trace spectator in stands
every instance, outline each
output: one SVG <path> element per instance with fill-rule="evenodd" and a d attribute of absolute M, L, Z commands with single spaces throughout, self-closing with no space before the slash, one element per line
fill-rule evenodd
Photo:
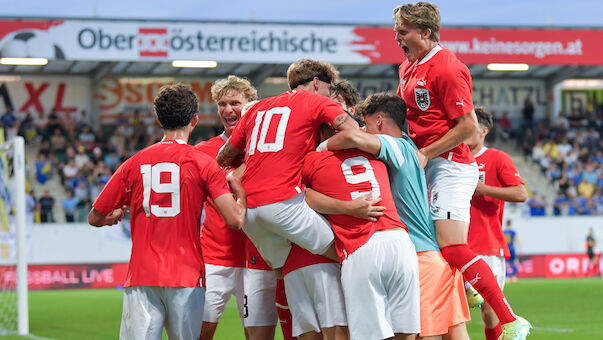
<path fill-rule="evenodd" d="M 96 137 L 91 128 L 89 125 L 85 125 L 82 130 L 79 134 L 78 136 L 78 140 L 84 147 L 86 151 L 92 151 L 95 145 L 96 139 Z"/>
<path fill-rule="evenodd" d="M 38 152 L 38 158 L 35 163 L 36 177 L 37 181 L 41 184 L 45 184 L 48 179 L 50 178 L 52 170 L 52 164 L 51 160 L 47 158 L 47 155 L 43 152 Z"/>
<path fill-rule="evenodd" d="M 7 141 L 13 139 L 17 134 L 18 126 L 18 122 L 16 117 L 11 106 L 7 105 L 6 107 L 6 111 L 0 118 L 1 122 L 5 132 L 5 138 Z"/>
<path fill-rule="evenodd" d="M 55 129 L 59 128 L 61 131 L 62 135 L 67 135 L 67 133 L 60 120 L 58 115 L 55 110 L 55 108 L 53 108 L 51 112 L 48 116 L 48 120 L 44 129 L 42 133 L 42 136 L 43 140 L 49 140 L 52 135 L 53 134 Z"/>
<path fill-rule="evenodd" d="M 563 194 L 559 191 L 553 203 L 553 214 L 554 216 L 558 216 L 562 215 L 562 212 L 565 205 L 567 205 L 567 200 L 564 194 Z"/>
<path fill-rule="evenodd" d="M 590 197 L 585 200 L 583 205 L 579 207 L 579 214 L 582 215 L 596 215 L 597 213 L 596 207 L 592 199 Z"/>
<path fill-rule="evenodd" d="M 37 132 L 36 126 L 35 126 L 32 115 L 28 112 L 25 117 L 23 121 L 19 124 L 18 135 L 24 137 L 26 143 L 29 143 L 36 136 Z"/>
<path fill-rule="evenodd" d="M 38 201 L 38 210 L 40 213 L 40 218 L 42 223 L 50 223 L 54 222 L 54 217 L 53 213 L 55 208 L 55 202 L 54 198 L 50 195 L 49 190 L 44 190 L 44 194 Z"/>
<path fill-rule="evenodd" d="M 522 141 L 521 146 L 523 151 L 524 157 L 527 161 L 532 154 L 534 152 L 532 151 L 533 147 L 535 144 L 535 137 L 533 134 L 532 130 L 527 129 L 529 130 L 524 130 L 524 134 L 520 141 Z"/>
<path fill-rule="evenodd" d="M 590 198 L 593 194 L 595 190 L 595 186 L 589 182 L 587 178 L 583 177 L 577 188 L 577 191 L 579 195 L 584 197 L 586 198 Z"/>
<path fill-rule="evenodd" d="M 66 222 L 74 222 L 74 218 L 76 210 L 76 208 L 78 204 L 78 198 L 74 196 L 72 191 L 68 190 L 67 192 L 66 190 L 66 197 L 62 200 L 62 205 L 65 215 Z"/>
<path fill-rule="evenodd" d="M 68 163 L 63 166 L 62 169 L 61 184 L 66 185 L 67 185 L 72 182 L 71 181 L 78 173 L 79 170 L 75 164 L 75 162 L 72 158 Z"/>
<path fill-rule="evenodd" d="M 524 125 L 526 129 L 532 129 L 534 121 L 534 106 L 530 98 L 526 98 L 525 102 L 524 103 L 524 108 L 522 109 L 522 113 L 524 121 Z"/>
<path fill-rule="evenodd" d="M 69 144 L 69 141 L 59 128 L 56 128 L 53 133 L 53 134 L 50 138 L 49 143 L 51 147 L 51 151 L 61 160 L 61 154 L 64 158 L 64 155 Z"/>
<path fill-rule="evenodd" d="M 90 162 L 90 158 L 89 157 L 86 153 L 85 147 L 81 145 L 80 144 L 77 148 L 77 153 L 74 158 L 75 164 L 78 168 L 79 169 L 83 169 L 85 165 L 86 165 Z"/>

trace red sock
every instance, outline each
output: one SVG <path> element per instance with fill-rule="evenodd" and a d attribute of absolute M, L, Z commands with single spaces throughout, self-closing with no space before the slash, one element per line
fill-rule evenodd
<path fill-rule="evenodd" d="M 284 340 L 293 340 L 297 339 L 292 336 L 292 316 L 289 309 L 288 304 L 286 297 L 285 289 L 284 280 L 280 279 L 277 279 L 276 294 L 275 301 L 277 312 L 281 326 L 283 334 Z"/>
<path fill-rule="evenodd" d="M 500 322 L 493 328 L 488 328 L 484 327 L 485 336 L 486 340 L 496 340 L 499 338 L 502 333 L 502 327 Z"/>
<path fill-rule="evenodd" d="M 484 260 L 480 258 L 469 248 L 467 244 L 455 244 L 447 246 L 441 248 L 442 255 L 452 266 L 461 271 L 465 280 L 471 284 L 482 296 L 495 312 L 501 323 L 505 324 L 516 320 L 511 308 L 497 282 L 490 268 Z"/>

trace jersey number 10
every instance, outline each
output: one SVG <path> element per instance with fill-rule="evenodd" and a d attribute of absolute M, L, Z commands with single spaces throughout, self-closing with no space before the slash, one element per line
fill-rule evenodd
<path fill-rule="evenodd" d="M 174 217 L 180 213 L 180 187 L 179 180 L 180 170 L 178 165 L 173 163 L 159 163 L 154 165 L 146 164 L 141 165 L 140 170 L 143 180 L 143 208 L 147 216 L 153 215 L 157 217 Z M 162 207 L 158 205 L 150 205 L 150 198 L 151 190 L 157 193 L 167 193 L 171 194 L 171 205 L 166 207 Z M 170 182 L 160 183 L 160 177 L 161 173 L 170 173 Z"/>
<path fill-rule="evenodd" d="M 275 107 L 265 111 L 258 111 L 256 117 L 252 132 L 249 150 L 249 155 L 253 155 L 257 149 L 258 152 L 275 152 L 280 151 L 283 147 L 285 134 L 291 111 L 290 107 Z M 267 143 L 266 139 L 271 122 L 275 115 L 280 115 L 281 117 L 277 128 L 275 140 L 274 142 Z M 262 128 L 260 133 L 259 129 L 261 124 Z M 259 141 L 258 138 L 258 131 L 259 135 Z"/>

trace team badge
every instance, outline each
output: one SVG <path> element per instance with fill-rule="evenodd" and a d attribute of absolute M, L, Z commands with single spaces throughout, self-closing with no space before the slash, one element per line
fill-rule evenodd
<path fill-rule="evenodd" d="M 428 109 L 430 105 L 430 100 L 429 91 L 425 88 L 415 88 L 414 90 L 416 103 L 419 108 L 424 111 Z"/>

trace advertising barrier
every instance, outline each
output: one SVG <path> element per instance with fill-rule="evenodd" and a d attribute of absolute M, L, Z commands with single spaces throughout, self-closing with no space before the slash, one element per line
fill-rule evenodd
<path fill-rule="evenodd" d="M 29 20 L 5 19 L 0 21 L 0 55 L 15 57 L 44 57 L 52 59 L 104 61 L 108 60 L 135 61 L 147 60 L 154 61 L 181 59 L 202 59 L 238 63 L 288 63 L 303 58 L 319 59 L 338 64 L 400 64 L 403 54 L 394 39 L 393 25 L 372 26 L 303 24 L 219 22 L 185 22 L 114 20 Z M 441 44 L 455 52 L 462 61 L 468 64 L 483 64 L 495 62 L 518 62 L 539 65 L 601 65 L 603 30 L 597 29 L 505 28 L 455 28 L 445 27 L 440 29 Z"/>
<path fill-rule="evenodd" d="M 518 274 L 518 278 L 558 278 L 585 277 L 588 269 L 588 258 L 586 254 L 549 254 L 545 255 L 528 255 L 519 257 Z M 603 265 L 601 262 L 599 273 L 603 272 Z"/>

